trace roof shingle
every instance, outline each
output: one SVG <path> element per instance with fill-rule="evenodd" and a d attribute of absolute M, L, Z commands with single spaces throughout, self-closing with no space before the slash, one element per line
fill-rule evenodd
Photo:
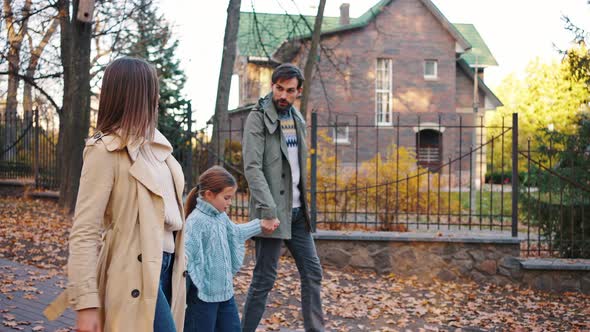
<path fill-rule="evenodd" d="M 240 55 L 251 57 L 266 57 L 270 58 L 273 54 L 285 40 L 290 40 L 309 36 L 314 24 L 315 16 L 309 16 L 289 14 L 280 14 L 241 12 L 237 43 Z M 453 24 L 453 26 L 472 47 L 472 48 L 461 56 L 470 66 L 474 66 L 477 60 L 478 66 L 498 66 L 495 59 L 473 24 Z M 324 16 L 322 26 L 322 33 L 335 33 L 365 26 L 371 22 L 392 0 L 381 0 L 358 18 L 351 18 L 349 24 L 340 26 L 338 17 Z"/>

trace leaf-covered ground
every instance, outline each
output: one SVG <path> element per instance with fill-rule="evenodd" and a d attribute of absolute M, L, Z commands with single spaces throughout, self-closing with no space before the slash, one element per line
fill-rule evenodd
<path fill-rule="evenodd" d="M 323 299 L 328 330 L 337 331 L 576 331 L 590 331 L 590 297 L 576 293 L 554 294 L 507 286 L 503 287 L 486 284 L 441 282 L 421 283 L 414 278 L 405 278 L 394 275 L 377 275 L 371 272 L 351 270 L 342 271 L 325 265 L 324 270 Z M 62 275 L 67 255 L 67 236 L 72 220 L 63 215 L 52 201 L 0 197 L 0 257 L 44 269 L 49 277 L 55 274 Z M 298 274 L 294 264 L 290 258 L 282 258 L 277 282 L 268 302 L 268 307 L 261 330 L 302 329 L 299 297 L 300 291 Z M 11 269 L 0 269 L 0 297 L 11 300 L 17 294 L 30 297 L 39 296 L 39 291 L 34 285 L 47 277 L 34 275 L 21 281 Z M 28 321 L 14 315 L 9 307 L 0 309 L 0 331 L 23 328 L 43 330 L 40 322 Z M 236 297 L 240 306 L 243 302 L 252 273 L 253 263 L 249 261 L 236 278 Z"/>

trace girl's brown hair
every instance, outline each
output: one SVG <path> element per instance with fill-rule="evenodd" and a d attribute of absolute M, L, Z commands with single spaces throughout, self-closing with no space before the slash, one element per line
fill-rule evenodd
<path fill-rule="evenodd" d="M 159 84 L 156 69 L 146 61 L 130 57 L 124 57 L 113 61 L 107 67 L 103 75 L 97 122 L 97 130 L 107 134 L 118 133 L 125 143 L 129 138 L 138 139 L 153 139 L 157 122 L 159 94 Z"/>
<path fill-rule="evenodd" d="M 202 196 L 206 191 L 210 191 L 216 194 L 218 194 L 228 187 L 235 187 L 237 183 L 233 175 L 224 168 L 220 166 L 213 166 L 201 174 L 197 186 L 190 191 L 186 199 L 184 207 L 185 207 L 185 216 L 188 216 L 193 211 L 196 206 L 196 200 L 198 196 Z"/>

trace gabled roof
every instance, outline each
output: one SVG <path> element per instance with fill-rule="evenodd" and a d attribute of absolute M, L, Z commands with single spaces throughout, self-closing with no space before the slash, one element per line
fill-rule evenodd
<path fill-rule="evenodd" d="M 332 34 L 350 30 L 358 29 L 366 26 L 374 20 L 393 0 L 380 0 L 380 1 L 359 17 L 357 19 L 351 20 L 350 24 L 337 26 L 331 29 L 323 30 L 322 28 L 322 35 Z M 453 37 L 464 50 L 470 49 L 471 45 L 446 18 L 430 0 L 420 0 L 426 8 L 430 10 L 430 11 L 441 24 Z M 311 38 L 311 31 L 308 30 L 305 34 L 291 38 L 294 39 L 302 39 Z"/>
<path fill-rule="evenodd" d="M 467 76 L 473 80 L 477 76 L 478 82 L 478 87 L 484 91 L 485 95 L 489 100 L 493 106 L 492 108 L 494 109 L 498 107 L 503 106 L 502 102 L 499 99 L 492 91 L 484 82 L 480 77 L 475 75 L 475 70 L 472 68 L 470 66 L 465 59 L 460 58 L 457 62 L 457 67 L 464 72 Z"/>
<path fill-rule="evenodd" d="M 310 16 L 286 14 L 276 14 L 245 12 L 241 12 L 238 36 L 238 46 L 240 55 L 257 58 L 270 58 L 285 41 L 290 41 L 309 38 L 314 24 L 315 16 Z M 464 50 L 472 49 L 461 56 L 473 67 L 475 64 L 476 54 L 478 66 L 495 66 L 497 63 L 486 44 L 472 24 L 451 24 L 430 0 L 420 0 L 455 39 Z M 322 26 L 322 34 L 332 34 L 361 28 L 366 26 L 394 0 L 380 0 L 364 14 L 357 18 L 350 18 L 350 24 L 340 25 L 338 17 L 324 16 Z"/>
<path fill-rule="evenodd" d="M 497 66 L 498 64 L 488 47 L 473 24 L 454 24 L 458 31 L 469 41 L 472 46 L 471 50 L 461 55 L 461 56 L 466 62 L 472 66 L 476 64 L 480 67 Z"/>
<path fill-rule="evenodd" d="M 357 29 L 367 26 L 371 21 L 379 15 L 392 0 L 381 0 L 366 12 L 358 18 L 350 18 L 350 23 L 345 25 L 338 25 L 330 29 L 323 30 L 323 26 L 321 34 L 324 35 L 330 34 Z M 304 34 L 292 38 L 296 40 L 301 39 L 311 38 L 313 32 L 309 30 Z M 326 18 L 324 16 L 324 21 Z"/>
<path fill-rule="evenodd" d="M 284 41 L 308 33 L 313 27 L 316 16 L 310 16 L 283 14 L 277 14 L 246 12 L 241 12 L 237 42 L 240 55 L 254 57 L 270 57 Z M 327 30 L 335 28 L 339 25 L 339 17 L 324 17 L 322 26 L 322 30 Z"/>
<path fill-rule="evenodd" d="M 451 24 L 438 8 L 429 0 L 420 0 L 426 8 L 428 8 L 432 14 L 436 17 L 446 30 L 454 37 L 456 41 L 463 50 L 466 51 L 472 48 L 472 46 L 467 40 L 456 28 L 453 24 Z"/>

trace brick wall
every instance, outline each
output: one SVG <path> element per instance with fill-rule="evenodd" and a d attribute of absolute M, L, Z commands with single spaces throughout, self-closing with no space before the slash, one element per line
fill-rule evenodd
<path fill-rule="evenodd" d="M 365 28 L 330 36 L 323 38 L 322 43 L 329 54 L 321 53 L 320 74 L 316 74 L 312 88 L 310 109 L 314 108 L 323 113 L 331 111 L 339 113 L 359 115 L 363 124 L 375 124 L 375 69 L 377 57 L 392 59 L 393 92 L 393 111 L 405 113 L 446 112 L 455 112 L 456 69 L 455 54 L 455 41 L 439 22 L 419 0 L 399 0 L 392 3 Z M 434 59 L 438 61 L 438 80 L 425 80 L 423 67 L 425 59 Z M 305 62 L 305 51 L 295 60 L 302 66 Z"/>
<path fill-rule="evenodd" d="M 392 126 L 375 128 L 375 68 L 378 57 L 392 59 L 393 95 L 393 118 L 396 123 L 398 112 L 401 125 L 410 127 L 399 129 L 399 144 L 414 150 L 416 145 L 416 133 L 412 126 L 426 122 L 437 123 L 441 120 L 442 126 L 459 126 L 459 114 L 464 125 L 480 124 L 472 114 L 464 112 L 472 106 L 473 82 L 456 64 L 455 41 L 450 34 L 419 0 L 398 0 L 393 2 L 366 27 L 323 37 L 321 42 L 324 47 L 311 89 L 309 109 L 318 111 L 320 124 L 337 123 L 350 125 L 350 144 L 338 145 L 339 160 L 344 163 L 362 162 L 373 157 L 377 151 L 384 151 L 393 144 L 398 142 L 398 130 Z M 443 162 L 468 152 L 473 142 L 473 129 L 447 128 L 443 134 Z M 253 64 L 241 64 L 242 76 L 254 81 L 247 84 L 242 101 L 251 103 L 259 97 L 258 83 L 259 69 Z M 426 59 L 438 60 L 438 78 L 434 80 L 425 80 L 423 66 Z M 308 45 L 302 45 L 299 53 L 292 61 L 303 68 L 306 60 Z M 452 172 L 469 170 L 469 157 L 453 163 Z M 480 106 L 484 106 L 484 94 L 480 91 Z M 357 131 L 352 125 L 367 126 Z M 333 135 L 332 130 L 326 130 L 329 135 Z"/>

